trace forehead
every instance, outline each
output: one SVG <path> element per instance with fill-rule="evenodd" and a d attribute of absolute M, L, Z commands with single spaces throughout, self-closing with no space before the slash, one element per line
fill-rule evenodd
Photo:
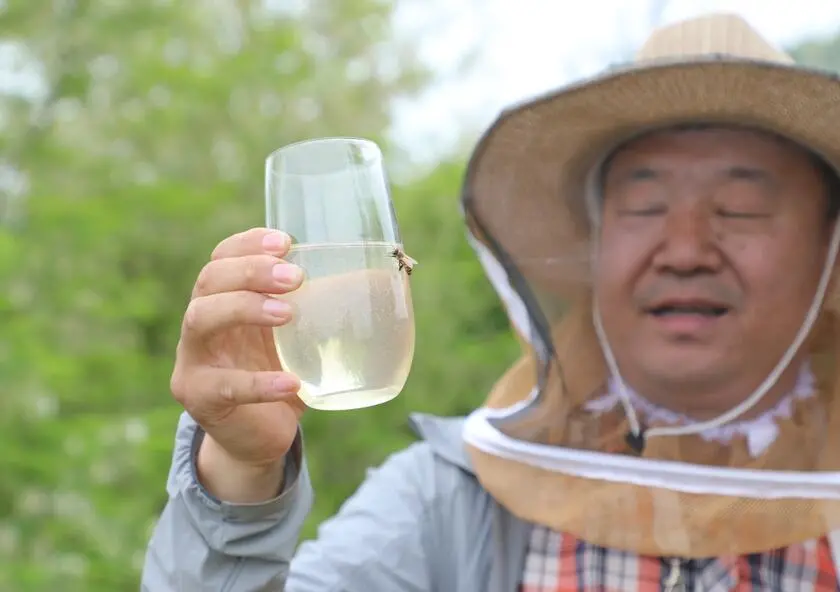
<path fill-rule="evenodd" d="M 631 163 L 653 158 L 688 163 L 699 160 L 746 161 L 772 168 L 783 168 L 791 166 L 813 165 L 814 159 L 808 151 L 791 141 L 774 134 L 759 130 L 729 126 L 697 125 L 686 125 L 648 133 L 627 142 L 618 147 L 605 164 Z"/>

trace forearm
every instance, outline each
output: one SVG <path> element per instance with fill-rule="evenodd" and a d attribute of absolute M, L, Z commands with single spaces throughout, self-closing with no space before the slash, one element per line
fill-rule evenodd
<path fill-rule="evenodd" d="M 172 464 L 167 485 L 168 501 L 151 537 L 143 570 L 141 589 L 145 592 L 198 592 L 208 590 L 224 590 L 232 592 L 252 592 L 283 589 L 302 525 L 311 507 L 313 495 L 302 452 L 302 436 L 298 436 L 285 462 L 283 478 L 275 476 L 271 499 L 255 503 L 237 503 L 215 499 L 198 480 L 198 453 L 203 435 L 189 416 L 184 413 L 179 424 Z M 219 464 L 211 463 L 214 470 L 223 469 Z M 258 492 L 248 487 L 251 495 Z"/>
<path fill-rule="evenodd" d="M 283 488 L 284 460 L 282 459 L 272 464 L 258 467 L 246 465 L 232 458 L 209 435 L 205 435 L 198 451 L 196 462 L 198 480 L 209 493 L 218 499 L 229 503 L 242 504 L 261 503 L 276 497 Z"/>

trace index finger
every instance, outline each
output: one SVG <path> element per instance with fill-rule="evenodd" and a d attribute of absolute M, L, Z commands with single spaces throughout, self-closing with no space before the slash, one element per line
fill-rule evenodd
<path fill-rule="evenodd" d="M 287 253 L 291 243 L 289 235 L 281 231 L 265 228 L 253 228 L 228 237 L 219 243 L 210 255 L 213 260 L 261 254 L 269 254 L 280 257 Z"/>

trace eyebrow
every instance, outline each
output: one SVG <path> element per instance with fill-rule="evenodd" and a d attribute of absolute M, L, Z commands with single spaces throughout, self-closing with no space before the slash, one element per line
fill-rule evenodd
<path fill-rule="evenodd" d="M 722 167 L 718 173 L 720 177 L 761 181 L 773 184 L 773 174 L 765 168 L 746 164 L 736 164 Z M 660 167 L 648 164 L 629 165 L 614 179 L 620 183 L 630 180 L 643 179 L 659 176 L 663 172 Z M 607 180 L 615 170 L 611 167 L 601 169 L 601 183 L 604 188 Z"/>
<path fill-rule="evenodd" d="M 773 176 L 767 172 L 768 171 L 760 167 L 745 165 L 734 165 L 727 168 L 725 172 L 731 176 L 741 178 L 768 180 Z"/>
<path fill-rule="evenodd" d="M 688 123 L 670 128 L 677 131 L 682 130 L 697 130 L 713 128 L 745 129 L 757 132 L 771 138 L 780 144 L 804 154 L 820 176 L 827 196 L 827 216 L 829 221 L 834 220 L 840 213 L 840 163 L 832 164 L 824 157 L 812 149 L 802 145 L 793 140 L 774 132 L 735 125 L 722 126 L 718 125 L 695 123 Z M 604 198 L 607 178 L 616 157 L 630 140 L 613 148 L 596 168 L 595 189 L 597 196 L 597 202 L 602 202 Z M 640 134 L 640 138 L 648 134 Z"/>
<path fill-rule="evenodd" d="M 620 175 L 619 180 L 633 179 L 642 177 L 646 178 L 659 175 L 662 171 L 657 167 L 649 165 L 638 165 L 629 167 Z"/>

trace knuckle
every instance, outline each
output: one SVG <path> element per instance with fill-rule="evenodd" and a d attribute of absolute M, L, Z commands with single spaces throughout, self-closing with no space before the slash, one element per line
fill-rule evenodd
<path fill-rule="evenodd" d="M 228 311 L 229 321 L 236 325 L 244 325 L 252 323 L 259 320 L 262 316 L 262 303 L 264 300 L 264 296 L 251 291 L 242 291 L 231 295 L 230 304 Z"/>
<path fill-rule="evenodd" d="M 245 263 L 243 270 L 243 274 L 245 281 L 248 286 L 252 286 L 257 280 L 261 274 L 262 261 L 255 258 L 249 258 Z"/>
<path fill-rule="evenodd" d="M 262 391 L 259 376 L 257 373 L 252 373 L 249 380 L 249 389 L 250 393 L 255 394 L 260 394 Z"/>
<path fill-rule="evenodd" d="M 196 332 L 200 330 L 201 326 L 201 314 L 200 307 L 201 309 L 200 301 L 196 299 L 192 299 L 188 305 L 184 315 L 183 326 L 185 331 Z"/>
<path fill-rule="evenodd" d="M 227 376 L 221 380 L 218 389 L 219 397 L 224 401 L 229 402 L 235 401 L 236 391 L 233 381 L 230 376 Z"/>
<path fill-rule="evenodd" d="M 186 380 L 184 373 L 177 365 L 170 378 L 170 390 L 174 399 L 184 407 L 186 408 L 189 397 L 189 393 L 188 380 Z"/>
<path fill-rule="evenodd" d="M 207 294 L 212 287 L 212 279 L 214 266 L 210 263 L 208 263 L 200 270 L 195 283 L 193 293 L 196 294 Z"/>
<path fill-rule="evenodd" d="M 213 260 L 218 260 L 224 257 L 225 252 L 228 244 L 233 240 L 236 235 L 232 236 L 234 237 L 229 237 L 218 243 L 211 252 L 210 259 Z"/>

